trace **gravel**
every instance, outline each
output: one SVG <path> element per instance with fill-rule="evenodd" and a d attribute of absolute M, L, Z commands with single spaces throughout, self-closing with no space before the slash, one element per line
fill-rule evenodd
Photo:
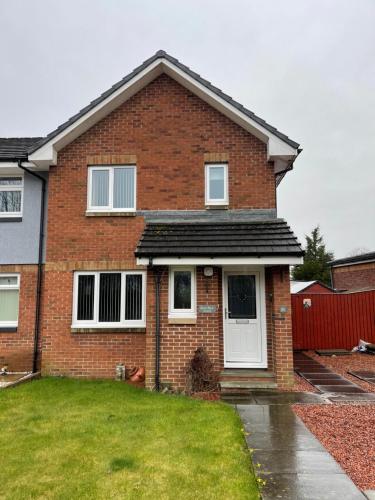
<path fill-rule="evenodd" d="M 310 430 L 320 441 L 361 490 L 375 489 L 375 404 L 350 404 L 305 405 L 297 404 L 292 407 L 294 411 L 303 421 Z"/>
<path fill-rule="evenodd" d="M 348 370 L 368 370 L 375 371 L 375 355 L 362 354 L 354 353 L 350 355 L 342 356 L 320 356 L 312 351 L 308 351 L 306 354 L 325 366 L 361 387 L 366 391 L 375 393 L 375 385 L 364 381 L 347 373 Z"/>

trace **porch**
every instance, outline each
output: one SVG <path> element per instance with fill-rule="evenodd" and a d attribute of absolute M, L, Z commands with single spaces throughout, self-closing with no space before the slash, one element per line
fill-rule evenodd
<path fill-rule="evenodd" d="M 152 388 L 157 382 L 184 388 L 186 381 L 186 368 L 196 349 L 201 346 L 205 347 L 220 376 L 221 390 L 272 388 L 291 385 L 293 378 L 293 364 L 289 272 L 289 265 L 301 262 L 302 250 L 285 222 L 276 219 L 271 221 L 203 223 L 148 223 L 136 251 L 137 263 L 148 266 L 148 318 L 146 348 L 146 384 Z"/>

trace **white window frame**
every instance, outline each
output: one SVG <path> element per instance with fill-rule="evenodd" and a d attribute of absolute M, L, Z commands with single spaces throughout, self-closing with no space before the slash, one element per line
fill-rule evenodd
<path fill-rule="evenodd" d="M 170 319 L 187 318 L 191 318 L 195 319 L 197 315 L 196 313 L 197 309 L 196 304 L 196 268 L 193 266 L 178 266 L 174 267 L 169 267 L 169 301 L 168 316 Z M 189 271 L 191 274 L 191 309 L 174 309 L 174 273 L 177 271 Z"/>
<path fill-rule="evenodd" d="M 205 201 L 206 205 L 229 205 L 229 199 L 228 176 L 228 163 L 222 162 L 224 163 L 205 163 Z M 210 198 L 210 169 L 213 167 L 224 167 L 224 198 L 220 199 Z"/>
<path fill-rule="evenodd" d="M 146 271 L 117 271 L 80 271 L 74 272 L 73 287 L 72 327 L 73 328 L 128 328 L 146 327 Z M 120 316 L 120 322 L 99 322 L 99 297 L 100 275 L 103 274 L 117 274 L 121 273 L 121 293 Z M 142 275 L 142 316 L 140 320 L 125 320 L 125 293 L 126 289 L 125 284 L 127 275 Z M 94 309 L 93 320 L 77 320 L 78 292 L 78 286 L 79 276 L 83 275 L 94 275 Z"/>
<path fill-rule="evenodd" d="M 132 164 L 128 164 L 124 165 L 88 166 L 88 178 L 87 201 L 87 212 L 135 212 L 137 202 L 136 198 L 137 190 L 137 170 L 136 165 Z M 113 205 L 114 176 L 114 171 L 119 168 L 125 169 L 130 169 L 134 170 L 134 207 L 114 208 Z M 109 187 L 108 206 L 96 206 L 91 204 L 92 192 L 92 175 L 93 171 L 98 171 L 100 170 L 109 172 Z"/>
<path fill-rule="evenodd" d="M 5 191 L 9 192 L 16 191 L 21 191 L 21 202 L 20 211 L 16 212 L 0 212 L 0 218 L 11 218 L 22 217 L 23 213 L 24 191 L 24 176 L 21 174 L 0 174 L 0 178 L 19 178 L 21 181 L 21 185 L 3 185 L 5 186 L 0 185 L 0 191 Z"/>
<path fill-rule="evenodd" d="M 0 290 L 18 290 L 19 293 L 18 298 L 18 312 L 17 321 L 0 321 L 0 328 L 7 327 L 18 327 L 19 313 L 20 288 L 20 274 L 14 273 L 0 273 L 0 278 L 16 277 L 18 282 L 14 285 L 1 285 L 0 283 Z"/>

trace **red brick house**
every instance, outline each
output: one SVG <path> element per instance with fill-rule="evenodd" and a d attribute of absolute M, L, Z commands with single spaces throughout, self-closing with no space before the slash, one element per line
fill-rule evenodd
<path fill-rule="evenodd" d="M 286 222 L 277 217 L 276 188 L 299 154 L 299 145 L 163 51 L 159 52 L 28 151 L 28 163 L 49 171 L 48 192 L 48 232 L 42 294 L 40 334 L 41 370 L 45 374 L 91 377 L 113 377 L 117 363 L 146 367 L 146 386 L 152 388 L 167 383 L 179 388 L 185 387 L 187 365 L 197 347 L 205 346 L 218 371 L 222 372 L 223 388 L 245 375 L 250 386 L 265 382 L 274 386 L 288 386 L 293 380 L 289 266 L 302 263 L 303 251 Z"/>
<path fill-rule="evenodd" d="M 330 262 L 332 282 L 332 286 L 339 291 L 349 292 L 353 292 L 371 290 L 375 289 L 375 251 L 351 257 L 335 260 Z"/>

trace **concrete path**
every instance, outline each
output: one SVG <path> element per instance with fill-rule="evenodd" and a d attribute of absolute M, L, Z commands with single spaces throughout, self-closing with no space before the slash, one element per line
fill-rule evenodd
<path fill-rule="evenodd" d="M 254 466 L 259 476 L 266 480 L 266 484 L 262 491 L 262 498 L 266 500 L 284 499 L 293 500 L 365 500 L 364 496 L 345 473 L 338 464 L 291 409 L 290 404 L 295 402 L 312 403 L 322 402 L 321 396 L 313 394 L 299 393 L 274 393 L 268 394 L 264 393 L 254 393 L 247 399 L 232 401 L 235 405 L 244 425 L 248 445 L 250 449 L 254 450 L 252 454 Z M 262 467 L 257 467 L 258 462 Z"/>

